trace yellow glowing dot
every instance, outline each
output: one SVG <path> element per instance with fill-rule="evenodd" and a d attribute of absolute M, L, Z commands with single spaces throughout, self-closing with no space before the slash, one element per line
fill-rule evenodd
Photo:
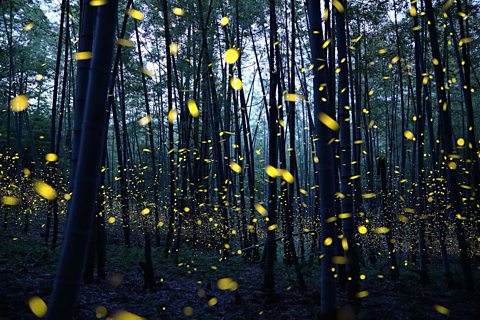
<path fill-rule="evenodd" d="M 457 164 L 454 162 L 452 161 L 448 163 L 448 166 L 450 170 L 454 170 L 457 169 Z"/>
<path fill-rule="evenodd" d="M 67 194 L 63 194 L 65 195 L 63 196 L 66 201 L 67 199 L 67 201 L 71 199 L 71 194 L 69 193 L 65 193 Z"/>
<path fill-rule="evenodd" d="M 280 170 L 281 175 L 284 180 L 289 183 L 292 184 L 294 183 L 294 176 L 287 170 Z"/>
<path fill-rule="evenodd" d="M 189 99 L 187 103 L 188 109 L 190 113 L 193 118 L 198 118 L 199 116 L 199 110 L 197 105 L 194 99 Z"/>
<path fill-rule="evenodd" d="M 10 107 L 11 111 L 16 112 L 20 112 L 28 108 L 29 104 L 28 103 L 28 97 L 25 95 L 19 95 L 11 100 L 10 105 Z"/>
<path fill-rule="evenodd" d="M 172 11 L 175 15 L 179 16 L 183 16 L 185 13 L 185 11 L 181 8 L 176 7 L 172 9 Z"/>
<path fill-rule="evenodd" d="M 262 216 L 266 216 L 267 214 L 267 209 L 266 211 L 265 207 L 258 203 L 257 202 L 254 206 L 257 212 L 261 214 Z"/>
<path fill-rule="evenodd" d="M 265 173 L 266 171 L 267 175 L 273 178 L 275 178 L 281 175 L 280 171 L 274 167 L 270 165 L 267 165 L 265 168 Z"/>
<path fill-rule="evenodd" d="M 347 260 L 344 256 L 333 256 L 332 259 L 332 263 L 337 264 L 346 264 Z"/>
<path fill-rule="evenodd" d="M 118 45 L 126 47 L 133 47 L 134 44 L 133 41 L 127 39 L 121 38 L 119 38 L 117 42 L 118 44 Z"/>
<path fill-rule="evenodd" d="M 322 46 L 323 49 L 327 48 L 330 43 L 331 43 L 332 39 L 329 39 L 325 40 L 325 41 Z"/>
<path fill-rule="evenodd" d="M 382 55 L 383 54 L 387 53 L 387 50 L 383 48 L 379 50 L 378 49 L 378 54 Z"/>
<path fill-rule="evenodd" d="M 230 84 L 233 89 L 237 91 L 242 90 L 243 86 L 241 79 L 234 77 L 232 77 L 230 81 Z"/>
<path fill-rule="evenodd" d="M 135 314 L 125 311 L 121 311 L 116 313 L 113 315 L 113 320 L 146 320 L 146 319 Z"/>
<path fill-rule="evenodd" d="M 213 306 L 217 304 L 218 303 L 218 299 L 214 297 L 212 298 L 209 300 L 208 299 L 208 304 L 209 306 Z"/>
<path fill-rule="evenodd" d="M 97 319 L 99 319 L 103 318 L 107 316 L 107 309 L 103 306 L 98 306 L 97 308 L 96 306 L 95 312 Z"/>
<path fill-rule="evenodd" d="M 456 142 L 457 144 L 457 145 L 461 147 L 465 145 L 465 140 L 463 138 L 459 138 L 459 140 L 458 138 Z"/>
<path fill-rule="evenodd" d="M 155 73 L 151 70 L 147 69 L 143 67 L 141 67 L 140 70 L 140 72 L 149 77 L 153 75 Z"/>
<path fill-rule="evenodd" d="M 49 153 L 45 155 L 45 160 L 49 162 L 54 162 L 58 160 L 58 156 L 54 153 Z"/>
<path fill-rule="evenodd" d="M 24 168 L 23 171 L 23 173 L 25 177 L 29 177 L 31 175 L 31 171 L 27 168 Z"/>
<path fill-rule="evenodd" d="M 116 219 L 115 217 L 110 217 L 108 220 L 109 223 L 111 224 L 115 223 Z"/>
<path fill-rule="evenodd" d="M 366 275 L 365 274 L 361 274 L 360 277 L 361 280 L 365 280 L 366 279 Z"/>
<path fill-rule="evenodd" d="M 459 45 L 459 46 L 463 46 L 463 44 L 467 44 L 472 42 L 474 40 L 471 38 L 462 38 L 461 40 L 460 38 Z"/>
<path fill-rule="evenodd" d="M 267 229 L 270 231 L 274 231 L 273 230 L 277 229 L 278 225 L 277 224 L 274 224 L 269 226 L 268 227 Z"/>
<path fill-rule="evenodd" d="M 357 37 L 352 40 L 355 44 L 356 43 L 362 39 L 364 37 L 361 35 Z"/>
<path fill-rule="evenodd" d="M 366 234 L 368 230 L 367 229 L 366 227 L 362 225 L 363 226 L 359 226 L 358 228 L 358 232 L 361 234 Z"/>
<path fill-rule="evenodd" d="M 331 237 L 327 237 L 324 241 L 324 245 L 326 246 L 330 246 L 333 242 L 333 239 Z"/>
<path fill-rule="evenodd" d="M 361 196 L 365 199 L 369 199 L 377 197 L 376 196 L 376 194 L 374 193 L 366 193 Z"/>
<path fill-rule="evenodd" d="M 74 59 L 78 61 L 84 60 L 88 60 L 92 58 L 93 55 L 92 52 L 88 52 L 86 51 L 84 52 L 76 52 L 74 55 Z"/>
<path fill-rule="evenodd" d="M 144 126 L 148 125 L 151 121 L 151 116 L 149 115 L 147 115 L 138 120 L 139 125 Z"/>
<path fill-rule="evenodd" d="M 339 130 L 339 126 L 337 122 L 331 117 L 325 113 L 324 112 L 320 112 L 318 116 L 320 121 L 326 126 L 330 129 L 334 131 L 338 131 Z"/>
<path fill-rule="evenodd" d="M 450 311 L 450 310 L 443 306 L 439 305 L 435 304 L 437 305 L 434 305 L 434 309 L 438 312 L 444 315 L 449 315 Z"/>
<path fill-rule="evenodd" d="M 178 43 L 174 42 L 172 42 L 171 44 L 170 42 L 169 50 L 171 55 L 175 55 L 177 54 L 179 50 L 179 46 Z"/>
<path fill-rule="evenodd" d="M 413 6 L 411 6 L 410 9 L 410 15 L 413 17 L 417 16 L 417 11 L 415 7 Z"/>
<path fill-rule="evenodd" d="M 364 298 L 368 296 L 369 294 L 369 292 L 367 291 L 359 291 L 361 292 L 357 292 L 356 295 L 357 298 Z"/>
<path fill-rule="evenodd" d="M 39 318 L 40 318 L 44 317 L 47 311 L 47 306 L 45 302 L 39 297 L 38 296 L 34 296 L 29 299 L 28 303 L 31 310 L 33 314 Z"/>
<path fill-rule="evenodd" d="M 218 289 L 223 290 L 225 290 L 234 291 L 238 289 L 238 283 L 234 280 L 231 278 L 222 278 L 217 281 L 217 285 Z"/>
<path fill-rule="evenodd" d="M 144 215 L 148 215 L 150 213 L 150 209 L 149 208 L 145 208 L 141 210 L 141 214 Z"/>
<path fill-rule="evenodd" d="M 409 140 L 413 140 L 415 138 L 413 133 L 411 131 L 407 130 L 405 130 L 404 133 L 404 137 Z"/>
<path fill-rule="evenodd" d="M 37 81 L 41 81 L 43 79 L 43 75 L 39 74 L 38 73 L 35 77 L 36 82 Z"/>
<path fill-rule="evenodd" d="M 333 0 L 332 3 L 333 5 L 339 13 L 343 13 L 345 10 L 344 6 L 342 4 L 339 0 Z"/>
<path fill-rule="evenodd" d="M 293 93 L 286 93 L 284 99 L 285 97 L 285 101 L 290 102 L 294 102 L 298 100 L 304 100 L 304 96 L 299 94 Z"/>
<path fill-rule="evenodd" d="M 375 233 L 384 234 L 390 232 L 390 229 L 386 227 L 379 227 L 374 230 Z"/>
<path fill-rule="evenodd" d="M 23 27 L 23 31 L 29 31 L 34 27 L 34 23 L 32 22 L 29 23 Z"/>
<path fill-rule="evenodd" d="M 130 10 L 126 13 L 134 19 L 141 21 L 144 19 L 144 15 L 141 11 L 134 9 L 128 9 Z"/>
<path fill-rule="evenodd" d="M 222 27 L 223 25 L 223 27 L 227 25 L 228 25 L 229 21 L 229 18 L 225 16 L 221 18 L 220 23 Z"/>
<path fill-rule="evenodd" d="M 230 168 L 235 172 L 237 173 L 241 173 L 242 171 L 242 167 L 236 163 L 235 162 L 231 162 L 230 164 Z"/>
<path fill-rule="evenodd" d="M 224 58 L 225 56 L 225 61 L 229 64 L 233 64 L 238 60 L 240 55 L 238 50 L 234 48 L 229 48 L 225 53 Z"/>
<path fill-rule="evenodd" d="M 328 21 L 329 17 L 329 11 L 327 7 L 325 10 L 324 8 L 324 12 L 323 19 L 324 21 Z M 314 34 L 318 34 L 318 30 L 316 30 L 315 29 Z"/>
<path fill-rule="evenodd" d="M 183 314 L 186 316 L 192 316 L 193 314 L 193 308 L 189 306 L 187 306 L 183 308 Z"/>
<path fill-rule="evenodd" d="M 41 181 L 35 181 L 33 186 L 35 191 L 41 196 L 45 199 L 51 201 L 56 199 L 57 198 L 57 194 L 56 190 L 46 183 Z"/>
<path fill-rule="evenodd" d="M 178 113 L 177 112 L 175 109 L 171 109 L 168 114 L 168 119 L 169 123 L 173 124 L 176 118 Z"/>
<path fill-rule="evenodd" d="M 18 205 L 19 201 L 17 198 L 10 196 L 3 196 L 2 198 L 2 202 L 4 205 L 13 206 Z"/>
<path fill-rule="evenodd" d="M 108 0 L 93 0 L 89 2 L 90 6 L 102 6 L 108 3 Z"/>

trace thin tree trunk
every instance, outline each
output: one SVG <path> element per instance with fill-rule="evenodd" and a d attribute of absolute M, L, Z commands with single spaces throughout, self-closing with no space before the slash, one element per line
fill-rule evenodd
<path fill-rule="evenodd" d="M 352 160 L 351 153 L 351 142 L 350 125 L 351 121 L 350 112 L 348 75 L 349 75 L 347 56 L 346 25 L 345 12 L 339 12 L 337 8 L 335 12 L 337 43 L 338 52 L 337 63 L 340 68 L 338 83 L 338 107 L 340 131 L 340 191 L 343 195 L 341 198 L 341 210 L 342 214 L 347 215 L 342 219 L 343 229 L 342 247 L 345 251 L 347 272 L 348 276 L 351 280 L 348 281 L 348 289 L 350 298 L 354 300 L 358 291 L 359 285 L 358 281 L 359 277 L 359 270 L 358 255 L 356 246 L 355 235 L 354 211 L 351 179 L 359 179 L 359 177 L 352 176 L 351 164 Z M 347 0 L 341 0 L 340 3 L 345 9 L 347 6 Z"/>
<path fill-rule="evenodd" d="M 425 119 L 424 108 L 427 87 L 423 80 L 424 74 L 426 73 L 422 47 L 419 31 L 414 31 L 415 58 L 416 100 L 417 119 L 416 123 L 417 129 L 416 136 L 417 150 L 417 173 L 418 185 L 416 189 L 417 216 L 420 217 L 419 224 L 419 249 L 420 271 L 420 279 L 422 283 L 428 282 L 428 271 L 426 261 L 425 225 L 425 221 L 422 217 L 425 213 L 425 190 L 426 186 L 425 182 L 424 165 L 424 136 Z M 414 29 L 419 26 L 418 15 L 413 15 Z M 412 3 L 412 7 L 416 9 L 416 3 Z"/>
<path fill-rule="evenodd" d="M 158 187 L 157 185 L 158 181 L 158 173 L 156 161 L 156 152 L 153 135 L 154 135 L 152 121 L 148 121 L 147 126 L 147 132 L 149 144 L 150 152 L 150 162 L 152 169 L 152 183 L 151 187 L 153 190 L 153 196 L 154 214 L 155 224 L 154 228 L 155 232 L 155 239 L 157 247 L 161 246 L 160 245 L 159 214 L 159 210 Z M 142 83 L 145 107 L 146 109 L 146 116 L 151 120 L 151 112 L 149 103 L 149 99 L 147 87 L 146 78 L 145 72 L 142 72 Z M 137 22 L 134 18 L 136 39 L 139 58 L 140 65 L 145 68 L 142 55 L 141 48 L 141 44 L 138 29 Z M 170 91 L 171 86 L 171 83 L 167 84 Z"/>
<path fill-rule="evenodd" d="M 169 163 L 169 194 L 170 202 L 168 214 L 169 216 L 168 231 L 166 241 L 165 254 L 169 254 L 171 249 L 174 236 L 175 210 L 176 206 L 175 199 L 175 162 L 173 149 L 174 147 L 174 141 L 173 123 L 169 122 L 168 127 Z M 172 72 L 170 50 L 171 39 L 170 37 L 167 0 L 163 0 L 162 3 L 162 9 L 164 17 L 165 47 L 165 51 L 167 67 L 167 95 L 168 113 L 172 112 L 173 108 L 172 85 Z"/>
<path fill-rule="evenodd" d="M 324 42 L 321 21 L 321 12 L 319 2 L 311 0 L 307 0 L 308 16 L 310 24 L 309 36 L 312 53 L 313 75 L 313 88 L 318 88 L 323 87 L 323 90 L 314 90 L 315 136 L 315 149 L 318 160 L 319 205 L 321 229 L 320 242 L 322 258 L 321 263 L 320 287 L 321 313 L 327 316 L 333 316 L 336 306 L 336 293 L 333 263 L 334 247 L 324 240 L 335 237 L 335 230 L 334 223 L 329 222 L 335 215 L 335 195 L 332 187 L 335 183 L 334 176 L 334 154 L 333 145 L 329 142 L 334 136 L 332 130 L 320 122 L 319 116 L 323 114 L 331 118 L 335 118 L 335 113 L 333 105 L 328 99 L 328 89 L 323 86 L 327 83 L 326 64 L 326 53 L 322 46 Z M 320 68 L 323 64 L 324 68 Z"/>
<path fill-rule="evenodd" d="M 269 0 L 270 22 L 269 55 L 269 70 L 270 74 L 269 95 L 269 99 L 268 140 L 268 165 L 276 169 L 278 165 L 278 108 L 276 98 L 277 87 L 279 79 L 279 73 L 277 57 L 275 53 L 275 44 L 277 41 L 277 28 L 275 6 L 275 0 Z M 268 214 L 267 233 L 267 237 L 265 249 L 264 284 L 264 288 L 269 294 L 273 294 L 274 288 L 274 262 L 276 247 L 275 241 L 276 229 L 277 193 L 277 177 L 268 175 L 268 199 L 267 210 Z"/>

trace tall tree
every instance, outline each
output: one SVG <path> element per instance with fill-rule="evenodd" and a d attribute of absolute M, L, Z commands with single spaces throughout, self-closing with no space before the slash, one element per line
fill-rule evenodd
<path fill-rule="evenodd" d="M 175 196 L 175 163 L 174 152 L 170 152 L 174 147 L 174 134 L 173 121 L 169 121 L 168 128 L 168 141 L 170 153 L 169 154 L 169 161 L 168 165 L 169 169 L 169 197 L 170 203 L 168 211 L 169 218 L 165 252 L 166 254 L 170 253 L 171 248 L 174 237 L 174 228 L 176 207 Z M 168 11 L 167 0 L 162 0 L 162 8 L 164 21 L 165 37 L 165 50 L 167 73 L 167 97 L 168 111 L 169 115 L 173 113 L 172 79 L 172 67 L 170 51 L 171 42 L 170 33 L 169 15 Z"/>
<path fill-rule="evenodd" d="M 355 236 L 354 212 L 353 199 L 352 184 L 351 180 L 361 178 L 352 175 L 351 162 L 352 164 L 351 147 L 351 124 L 349 96 L 349 86 L 348 79 L 349 75 L 347 55 L 346 24 L 345 12 L 348 1 L 344 0 L 337 3 L 335 11 L 337 46 L 338 50 L 337 63 L 338 68 L 340 68 L 338 82 L 338 108 L 340 132 L 340 191 L 343 195 L 341 198 L 341 214 L 345 216 L 342 218 L 343 232 L 342 244 L 345 251 L 347 262 L 347 271 L 348 275 L 351 279 L 348 283 L 350 297 L 353 299 L 358 291 L 359 267 Z"/>
<path fill-rule="evenodd" d="M 452 140 L 453 136 L 451 114 L 451 105 L 448 104 L 447 97 L 445 90 L 445 76 L 438 41 L 436 22 L 434 15 L 433 5 L 431 0 L 425 0 L 425 6 L 426 16 L 428 20 L 428 32 L 430 37 L 430 41 L 433 63 L 435 83 L 439 110 L 439 125 L 441 126 L 440 137 L 442 152 L 444 158 L 442 159 L 444 163 L 450 162 L 449 157 L 456 153 Z M 458 244 L 465 285 L 468 290 L 473 290 L 474 284 L 470 261 L 468 244 L 465 233 L 463 220 L 458 217 L 462 214 L 461 194 L 460 193 L 457 174 L 456 170 L 447 170 L 447 178 L 451 201 L 455 218 L 455 226 L 456 236 Z"/>
<path fill-rule="evenodd" d="M 99 184 L 105 142 L 107 123 L 104 108 L 106 104 L 113 54 L 118 5 L 118 1 L 114 0 L 98 8 L 93 42 L 91 68 L 88 82 L 84 117 L 80 142 L 78 165 L 74 182 L 74 192 L 69 209 L 68 219 L 52 295 L 46 319 L 72 319 L 78 296 L 82 273 L 85 263 L 88 250 L 88 245 L 95 214 L 95 201 Z M 85 0 L 82 8 L 89 6 L 89 2 Z"/>
<path fill-rule="evenodd" d="M 316 172 L 319 184 L 319 208 L 321 228 L 320 233 L 321 258 L 320 290 L 322 314 L 333 315 L 336 307 L 336 293 L 333 262 L 334 250 L 332 243 L 335 233 L 335 225 L 332 221 L 335 216 L 335 190 L 331 187 L 335 184 L 334 175 L 334 147 L 332 141 L 334 133 L 331 128 L 336 129 L 335 112 L 334 108 L 328 99 L 328 88 L 326 88 L 327 78 L 326 53 L 323 47 L 324 42 L 322 29 L 320 4 L 318 1 L 308 0 L 308 20 L 310 24 L 309 34 L 313 68 L 313 86 L 314 90 L 313 97 L 315 120 L 315 150 L 318 161 Z"/>
<path fill-rule="evenodd" d="M 270 79 L 269 83 L 268 126 L 268 165 L 272 168 L 274 172 L 277 170 L 278 162 L 278 109 L 276 96 L 279 79 L 279 63 L 275 48 L 278 40 L 277 35 L 277 26 L 275 0 L 269 0 L 269 7 L 270 28 L 269 37 L 269 67 Z M 264 286 L 268 292 L 272 293 L 274 289 L 274 265 L 276 250 L 276 246 L 275 237 L 276 233 L 277 191 L 277 176 L 274 174 L 268 174 L 268 199 L 267 210 L 268 214 L 267 233 L 265 248 Z"/>
<path fill-rule="evenodd" d="M 60 66 L 61 68 L 62 52 L 63 44 L 64 24 L 66 13 L 67 0 L 62 0 L 61 7 L 61 15 L 59 31 L 59 35 L 57 49 L 57 54 L 55 72 L 54 85 L 52 101 L 52 112 L 50 132 L 50 152 L 55 153 L 57 148 L 56 147 L 55 139 L 56 135 L 57 111 L 57 102 L 59 85 L 59 81 L 61 73 Z M 50 220 L 52 216 L 54 220 L 54 229 L 52 241 L 52 248 L 54 248 L 56 244 L 58 228 L 58 201 L 55 199 L 49 203 L 45 240 L 48 244 L 50 229 Z M 57 165 L 56 161 L 51 161 L 48 163 L 49 173 L 49 184 L 55 187 Z M 66 46 L 68 49 L 68 44 Z"/>
<path fill-rule="evenodd" d="M 415 79 L 416 113 L 417 119 L 416 123 L 417 129 L 416 136 L 417 150 L 417 188 L 416 192 L 417 200 L 418 216 L 422 217 L 425 216 L 425 190 L 426 186 L 424 164 L 424 137 L 425 119 L 424 108 L 428 87 L 423 79 L 426 72 L 425 67 L 425 63 L 423 57 L 423 50 L 420 37 L 419 22 L 416 2 L 412 2 L 411 13 L 414 24 L 414 34 L 415 68 Z M 426 253 L 425 232 L 425 219 L 419 219 L 419 247 L 420 269 L 420 278 L 422 282 L 427 282 L 428 276 Z"/>

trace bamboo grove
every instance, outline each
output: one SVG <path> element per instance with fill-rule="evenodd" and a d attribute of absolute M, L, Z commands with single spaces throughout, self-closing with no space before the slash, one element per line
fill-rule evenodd
<path fill-rule="evenodd" d="M 105 251 L 108 243 L 121 243 L 127 247 L 143 247 L 144 288 L 155 288 L 156 271 L 163 267 L 152 262 L 152 251 L 177 261 L 184 250 L 216 252 L 220 261 L 240 259 L 263 272 L 260 282 L 267 295 L 275 294 L 278 263 L 289 265 L 301 291 L 313 289 L 304 279 L 303 265 L 317 263 L 321 314 L 335 314 L 337 291 L 345 289 L 350 300 L 358 307 L 369 292 L 362 288 L 363 269 L 373 264 L 384 264 L 387 275 L 394 280 L 406 269 L 415 268 L 421 283 L 431 282 L 430 265 L 441 264 L 446 285 L 460 278 L 465 289 L 473 292 L 480 247 L 479 200 L 480 182 L 478 126 L 478 39 L 480 4 L 473 0 L 431 1 L 294 0 L 98 1 L 1 1 L 0 89 L 2 93 L 0 177 L 2 228 L 40 234 L 46 246 L 60 253 L 53 293 L 48 302 L 47 319 L 72 319 L 81 284 L 106 277 L 108 264 Z"/>

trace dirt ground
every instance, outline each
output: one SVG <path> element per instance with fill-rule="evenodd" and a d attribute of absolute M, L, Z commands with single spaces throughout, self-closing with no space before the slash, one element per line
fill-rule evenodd
<path fill-rule="evenodd" d="M 107 315 L 101 319 L 136 319 L 119 317 L 119 311 L 125 311 L 149 319 L 319 319 L 319 291 L 318 266 L 306 263 L 301 266 L 308 286 L 305 292 L 299 291 L 294 270 L 279 262 L 276 266 L 276 290 L 273 297 L 268 297 L 261 289 L 263 278 L 260 264 L 248 264 L 240 257 L 234 257 L 221 262 L 214 253 L 197 255 L 186 249 L 176 262 L 171 258 L 164 258 L 161 250 L 154 250 L 154 261 L 156 288 L 149 291 L 143 289 L 143 276 L 138 263 L 142 261 L 143 253 L 140 248 L 127 249 L 117 245 L 109 245 L 107 251 L 107 278 L 82 287 L 76 314 L 76 319 L 97 319 L 97 307 L 105 307 Z M 462 290 L 460 273 L 455 273 L 455 284 L 450 290 L 444 287 L 440 266 L 431 265 L 431 284 L 419 285 L 417 273 L 408 269 L 400 269 L 400 280 L 395 282 L 389 280 L 384 266 L 370 266 L 361 270 L 366 277 L 361 283 L 361 291 L 368 291 L 368 296 L 362 299 L 362 306 L 354 311 L 346 302 L 344 289 L 338 287 L 338 319 L 480 319 L 480 292 L 468 293 Z M 3 233 L 0 242 L 0 319 L 36 319 L 28 306 L 28 300 L 33 296 L 38 296 L 48 303 L 55 272 L 56 254 L 43 246 L 41 240 L 24 239 Z M 216 284 L 217 280 L 228 276 L 238 282 L 239 288 L 233 292 L 219 290 Z M 438 305 L 448 309 L 448 316 L 439 312 Z M 478 266 L 474 266 L 477 281 L 480 277 Z"/>

